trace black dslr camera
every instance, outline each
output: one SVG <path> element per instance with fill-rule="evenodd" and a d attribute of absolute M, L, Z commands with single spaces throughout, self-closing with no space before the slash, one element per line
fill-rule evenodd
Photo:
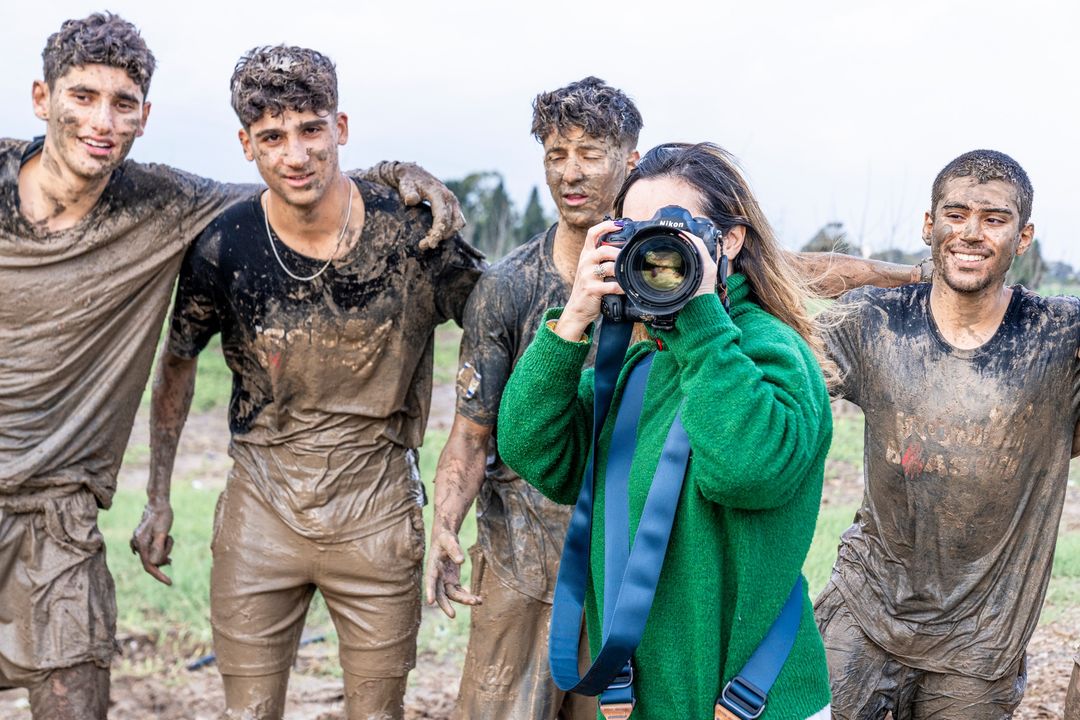
<path fill-rule="evenodd" d="M 702 281 L 703 267 L 696 246 L 680 233 L 686 232 L 700 237 L 711 255 L 715 258 L 717 245 L 725 233 L 710 220 L 702 217 L 693 218 L 683 207 L 667 206 L 657 211 L 652 219 L 644 221 L 624 221 L 623 229 L 600 238 L 597 245 L 612 245 L 622 248 L 615 262 L 615 278 L 626 295 L 604 295 L 601 310 L 604 317 L 614 322 L 644 322 L 661 329 L 672 329 L 679 310 L 692 298 Z"/>

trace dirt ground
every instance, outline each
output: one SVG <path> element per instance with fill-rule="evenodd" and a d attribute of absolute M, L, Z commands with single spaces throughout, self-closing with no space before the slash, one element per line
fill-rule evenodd
<path fill-rule="evenodd" d="M 110 718 L 117 720 L 217 720 L 224 701 L 219 676 L 213 667 L 188 672 L 182 665 L 190 658 L 179 657 L 165 645 L 159 649 L 149 638 L 122 636 L 123 657 L 114 664 Z M 1080 644 L 1080 607 L 1067 609 L 1053 623 L 1044 624 L 1036 631 L 1028 650 L 1028 688 L 1016 717 L 1024 719 L 1062 718 L 1064 697 L 1073 665 L 1072 655 Z M 303 647 L 291 677 L 286 718 L 293 720 L 335 720 L 345 717 L 341 681 L 328 671 L 337 661 L 323 643 Z M 461 664 L 421 652 L 416 670 L 411 674 L 406 700 L 407 720 L 445 720 L 451 716 Z M 193 472 L 205 473 L 209 482 L 222 483 L 229 463 L 226 451 L 228 432 L 223 411 L 191 415 L 186 427 L 177 460 L 177 476 Z M 829 468 L 825 495 L 828 503 L 838 505 L 858 503 L 863 490 L 860 468 L 836 465 Z M 430 427 L 449 428 L 453 407 L 453 387 L 436 387 Z M 0 692 L 0 718 L 29 718 L 25 690 Z M 1080 490 L 1070 487 L 1063 528 L 1080 529 Z M 120 478 L 121 486 L 138 487 L 145 479 L 146 460 L 125 467 Z M 131 442 L 147 444 L 147 418 L 140 412 Z M 425 622 L 437 621 L 434 610 L 424 607 Z"/>

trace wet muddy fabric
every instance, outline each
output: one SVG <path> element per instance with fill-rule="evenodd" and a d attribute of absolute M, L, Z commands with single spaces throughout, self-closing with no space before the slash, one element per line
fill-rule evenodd
<path fill-rule="evenodd" d="M 349 253 L 310 283 L 287 276 L 275 258 L 257 193 L 216 219 L 196 241 L 182 268 L 168 342 L 169 351 L 181 357 L 195 357 L 215 333 L 221 332 L 223 355 L 234 376 L 229 418 L 232 440 L 230 452 L 288 526 L 301 535 L 327 542 L 345 541 L 387 529 L 423 501 L 419 473 L 402 467 L 422 441 L 431 396 L 434 328 L 449 318 L 461 322 L 467 297 L 482 270 L 482 256 L 458 237 L 427 251 L 417 248 L 431 224 L 428 208 L 405 208 L 394 191 L 358 180 L 366 214 L 361 236 Z M 313 274 L 324 263 L 296 253 L 274 237 L 277 253 L 294 274 Z"/>
<path fill-rule="evenodd" d="M 104 541 L 96 523 L 98 508 L 93 494 L 84 488 L 43 502 L 41 509 L 25 513 L 0 507 L 0 688 L 31 686 L 43 682 L 50 671 L 89 662 L 107 669 L 115 651 L 116 610 L 113 581 L 106 565 Z"/>
<path fill-rule="evenodd" d="M 484 603 L 471 609 L 468 647 L 453 719 L 458 720 L 504 720 L 508 718 L 527 718 L 531 720 L 596 720 L 597 699 L 559 690 L 552 679 L 546 650 L 552 606 L 518 591 L 490 572 L 483 553 L 477 545 L 470 550 L 472 562 L 472 589 L 483 597 Z M 582 629 L 580 665 L 586 669 L 589 663 L 588 642 Z"/>
<path fill-rule="evenodd" d="M 1017 285 L 998 332 L 980 348 L 965 351 L 951 347 L 937 329 L 929 309 L 930 284 L 886 290 L 862 289 L 846 295 L 846 317 L 826 334 L 828 349 L 844 376 L 842 394 L 865 411 L 865 495 L 853 525 L 842 536 L 834 579 L 853 617 L 871 639 L 909 667 L 988 679 L 1000 678 L 1016 667 L 1034 630 L 1047 586 L 1066 486 L 1073 433 L 1080 411 L 1080 302 L 1075 298 L 1043 298 Z"/>
<path fill-rule="evenodd" d="M 233 201 L 240 190 L 163 166 L 125 161 L 112 175 L 96 206 L 74 228 L 44 234 L 19 213 L 18 175 L 22 162 L 41 148 L 24 141 L 0 140 L 0 496 L 66 492 L 83 486 L 91 491 L 102 508 L 110 506 L 122 457 L 152 361 L 152 357 L 184 250 L 210 219 Z"/>
<path fill-rule="evenodd" d="M 402 676 L 415 666 L 416 638 L 420 617 L 420 577 L 424 546 L 424 530 L 420 506 L 413 506 L 410 512 L 382 531 L 346 542 L 322 543 L 298 534 L 280 518 L 276 509 L 268 504 L 256 482 L 241 465 L 235 465 L 217 505 L 212 542 L 211 621 L 218 664 L 224 675 L 255 676 L 282 672 L 293 664 L 310 600 L 316 588 L 322 593 L 338 634 L 341 666 L 346 672 L 372 678 Z"/>
<path fill-rule="evenodd" d="M 554 265 L 553 248 L 556 226 L 550 227 L 489 268 L 477 284 L 466 309 L 457 392 L 457 412 L 478 424 L 494 426 L 504 387 L 514 366 L 534 337 L 545 310 L 566 304 L 571 288 Z M 497 453 L 497 427 L 490 441 L 484 481 L 477 500 L 477 541 L 488 563 L 488 569 L 510 587 L 546 603 L 552 603 L 560 556 L 572 508 L 551 502 L 504 464 Z"/>
<path fill-rule="evenodd" d="M 1000 678 L 989 680 L 954 674 L 935 673 L 907 666 L 869 639 L 848 610 L 843 596 L 834 583 L 829 583 L 815 602 L 815 616 L 825 644 L 833 690 L 832 713 L 840 720 L 883 720 L 890 711 L 894 720 L 1004 720 L 1010 718 L 1023 697 L 1027 681 L 1026 664 L 1023 658 Z"/>

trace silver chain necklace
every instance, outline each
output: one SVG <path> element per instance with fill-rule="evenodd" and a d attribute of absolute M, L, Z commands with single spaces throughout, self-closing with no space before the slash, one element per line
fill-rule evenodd
<path fill-rule="evenodd" d="M 330 256 L 319 270 L 310 276 L 303 276 L 293 273 L 285 264 L 277 251 L 269 221 L 270 196 L 272 191 L 267 190 L 264 212 L 264 221 L 266 233 L 274 256 L 282 270 L 289 276 L 297 281 L 309 282 L 318 278 L 327 270 L 339 251 L 351 218 L 352 202 L 352 188 L 347 178 L 342 174 L 342 178 L 348 186 L 348 193 L 347 208 L 344 221 L 340 231 L 338 239 L 334 249 Z"/>

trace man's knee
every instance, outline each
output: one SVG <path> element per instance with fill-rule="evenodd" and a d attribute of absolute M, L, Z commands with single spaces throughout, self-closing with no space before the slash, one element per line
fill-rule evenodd
<path fill-rule="evenodd" d="M 348 720 L 401 720 L 404 716 L 404 696 L 408 676 L 382 678 L 366 677 L 346 672 L 344 675 L 345 687 L 346 711 Z"/>
<path fill-rule="evenodd" d="M 248 676 L 221 674 L 225 691 L 226 709 L 221 720 L 279 720 L 283 717 L 289 670 L 264 675 Z"/>
<path fill-rule="evenodd" d="M 106 720 L 109 701 L 110 670 L 91 663 L 83 663 L 72 667 L 53 670 L 44 680 L 29 687 L 29 694 L 33 720 Z"/>

